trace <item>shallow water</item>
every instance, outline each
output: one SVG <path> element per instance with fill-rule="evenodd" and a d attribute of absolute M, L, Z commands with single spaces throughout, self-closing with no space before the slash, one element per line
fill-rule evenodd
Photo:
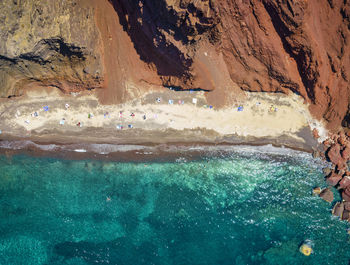
<path fill-rule="evenodd" d="M 331 205 L 316 197 L 311 196 L 312 186 L 324 186 L 320 162 L 315 161 L 307 154 L 284 150 L 284 154 L 272 153 L 268 154 L 254 149 L 235 149 L 238 151 L 215 152 L 207 154 L 200 159 L 186 162 L 186 158 L 179 158 L 176 162 L 148 163 L 125 163 L 94 161 L 72 161 L 47 158 L 35 158 L 26 156 L 0 157 L 0 264 L 212 264 L 348 264 L 350 257 L 349 237 L 346 232 L 347 224 L 330 216 Z M 314 241 L 314 253 L 309 257 L 302 256 L 297 248 L 305 238 Z"/>

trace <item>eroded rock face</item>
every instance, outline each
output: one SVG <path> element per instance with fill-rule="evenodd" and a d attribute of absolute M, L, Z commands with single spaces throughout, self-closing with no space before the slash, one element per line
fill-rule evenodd
<path fill-rule="evenodd" d="M 349 30 L 349 1 L 284 1 L 280 0 L 248 1 L 211 0 L 193 1 L 174 0 L 146 1 L 112 0 L 113 3 L 124 26 L 134 43 L 142 58 L 155 65 L 165 84 L 193 88 L 200 83 L 198 69 L 208 72 L 207 78 L 212 85 L 204 88 L 209 90 L 217 89 L 215 78 L 211 76 L 211 61 L 207 62 L 200 68 L 196 67 L 198 50 L 212 50 L 211 43 L 216 53 L 223 55 L 224 65 L 232 81 L 244 90 L 255 91 L 294 92 L 303 96 L 311 104 L 311 109 L 318 118 L 323 117 L 330 123 L 330 127 L 337 127 L 346 116 L 349 98 Z"/>
<path fill-rule="evenodd" d="M 94 11 L 91 5 L 85 4 L 81 1 L 51 1 L 47 2 L 28 0 L 5 0 L 0 2 L 0 52 L 0 97 L 20 95 L 28 86 L 54 86 L 66 91 L 76 91 L 93 88 L 100 87 L 102 79 L 102 66 L 98 49 L 99 33 L 94 21 Z"/>
<path fill-rule="evenodd" d="M 346 127 L 350 124 L 348 107 L 349 103 L 350 53 L 350 1 L 327 1 L 253 0 L 249 1 L 221 0 L 107 0 L 66 1 L 60 0 L 50 2 L 5 0 L 0 3 L 0 22 L 6 26 L 0 29 L 1 96 L 16 94 L 33 80 L 46 85 L 55 85 L 65 90 L 104 87 L 104 97 L 118 103 L 146 92 L 143 88 L 153 84 L 177 87 L 181 89 L 202 89 L 211 92 L 206 95 L 215 104 L 229 104 L 242 90 L 296 93 L 304 97 L 315 117 L 324 118 L 335 131 L 341 124 Z M 70 52 L 61 54 L 62 48 L 52 48 L 60 45 Z"/>

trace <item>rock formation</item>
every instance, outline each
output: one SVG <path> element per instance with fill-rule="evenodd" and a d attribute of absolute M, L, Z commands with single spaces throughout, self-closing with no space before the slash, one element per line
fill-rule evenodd
<path fill-rule="evenodd" d="M 324 141 L 324 145 L 326 149 L 325 153 L 325 157 L 332 165 L 331 169 L 327 168 L 324 173 L 329 175 L 326 178 L 328 184 L 337 188 L 341 196 L 342 200 L 334 205 L 332 213 L 337 216 L 339 216 L 342 220 L 346 220 L 350 221 L 350 172 L 348 166 L 349 161 L 350 163 L 350 158 L 348 154 L 348 150 L 350 145 L 350 137 L 342 132 L 337 134 L 331 135 L 328 139 Z M 333 194 L 331 194 L 327 191 L 323 196 L 325 200 L 332 198 L 333 201 Z M 328 189 L 324 189 L 320 194 L 320 198 L 323 191 Z"/>
<path fill-rule="evenodd" d="M 310 110 L 316 118 L 325 119 L 330 129 L 338 130 L 340 125 L 350 127 L 349 93 L 350 63 L 350 1 L 284 0 L 252 0 L 248 1 L 216 0 L 79 0 L 65 1 L 61 0 L 45 2 L 34 0 L 5 0 L 0 3 L 0 19 L 2 26 L 0 30 L 0 97 L 20 95 L 27 89 L 37 86 L 53 86 L 67 92 L 88 89 L 100 88 L 101 102 L 118 103 L 142 95 L 154 85 L 184 89 L 201 89 L 207 91 L 207 100 L 218 107 L 232 103 L 242 90 L 253 91 L 263 91 L 300 94 L 310 105 Z M 344 151 L 348 156 L 349 150 Z"/>
<path fill-rule="evenodd" d="M 332 191 L 328 188 L 326 188 L 322 190 L 319 195 L 322 199 L 328 202 L 332 202 L 334 199 L 334 195 Z"/>
<path fill-rule="evenodd" d="M 1 24 L 0 31 L 0 96 L 5 97 L 21 95 L 25 89 L 32 86 L 57 87 L 65 91 L 76 91 L 100 87 L 102 78 L 102 67 L 100 63 L 100 54 L 98 50 L 98 37 L 99 33 L 94 21 L 94 12 L 89 6 L 81 3 L 60 1 L 47 2 L 27 0 L 5 0 L 0 2 L 0 20 Z"/>

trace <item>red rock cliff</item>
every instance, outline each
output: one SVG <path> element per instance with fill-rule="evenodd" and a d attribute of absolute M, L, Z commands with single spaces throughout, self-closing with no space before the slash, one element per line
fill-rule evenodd
<path fill-rule="evenodd" d="M 315 117 L 325 119 L 331 129 L 337 130 L 341 126 L 350 127 L 349 97 L 350 55 L 350 1 L 318 0 L 137 0 L 90 0 L 76 1 L 76 5 L 62 5 L 54 15 L 62 13 L 69 14 L 74 11 L 68 32 L 56 31 L 63 34 L 59 40 L 59 45 L 67 47 L 68 53 L 62 53 L 60 49 L 53 51 L 57 46 L 41 45 L 29 53 L 32 57 L 24 56 L 20 52 L 11 54 L 8 50 L 9 40 L 18 40 L 15 26 L 8 30 L 10 37 L 1 37 L 7 41 L 0 44 L 0 65 L 6 65 L 6 70 L 0 68 L 0 73 L 3 77 L 4 91 L 17 91 L 16 84 L 27 84 L 33 81 L 54 85 L 68 92 L 71 83 L 76 88 L 104 87 L 100 91 L 101 100 L 107 103 L 124 101 L 133 97 L 141 96 L 153 85 L 173 86 L 183 89 L 201 89 L 212 92 L 207 93 L 208 100 L 218 105 L 231 104 L 236 96 L 240 94 L 242 90 L 296 93 L 304 97 Z M 45 21 L 45 8 L 38 12 L 34 8 L 29 11 L 39 17 L 39 21 Z M 55 61 L 69 65 L 69 71 L 63 70 L 61 65 L 55 70 Z M 44 70 L 50 73 L 50 78 L 45 80 L 39 73 Z M 24 72 L 23 62 L 36 70 Z M 90 31 L 81 33 L 78 27 L 88 27 Z M 45 32 L 43 39 L 52 40 L 49 33 Z M 60 80 L 65 79 L 70 82 L 52 82 L 56 77 Z M 43 53 L 49 58 L 43 62 L 40 58 Z M 12 78 L 14 70 L 19 83 Z M 94 21 L 91 21 L 90 13 L 94 13 Z M 6 3 L 6 9 L 14 2 Z M 20 12 L 29 12 L 27 7 Z"/>
<path fill-rule="evenodd" d="M 153 65 L 165 85 L 211 90 L 218 89 L 222 84 L 215 79 L 216 72 L 211 68 L 222 67 L 220 71 L 228 73 L 231 80 L 244 90 L 252 91 L 293 92 L 301 95 L 311 104 L 310 109 L 317 118 L 325 118 L 331 128 L 336 128 L 343 122 L 344 127 L 348 125 L 349 81 L 349 50 L 350 6 L 349 1 L 285 0 L 244 1 L 218 0 L 181 0 L 143 1 L 113 0 L 113 4 L 121 23 L 128 34 L 142 60 Z M 213 51 L 218 57 L 216 61 L 202 59 L 198 52 Z M 205 72 L 205 82 L 201 82 L 204 78 L 201 72 Z M 224 89 L 232 89 L 228 86 Z"/>

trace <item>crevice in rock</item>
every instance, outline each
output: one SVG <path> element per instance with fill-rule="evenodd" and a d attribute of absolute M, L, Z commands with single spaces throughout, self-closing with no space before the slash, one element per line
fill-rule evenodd
<path fill-rule="evenodd" d="M 282 42 L 284 49 L 288 55 L 294 59 L 297 65 L 298 71 L 305 88 L 308 96 L 311 101 L 315 104 L 315 98 L 314 89 L 317 79 L 317 73 L 310 73 L 308 70 L 309 67 L 308 60 L 312 60 L 311 51 L 305 47 L 301 46 L 293 49 L 293 48 L 287 40 L 287 38 L 292 38 L 293 33 L 284 23 L 275 9 L 271 4 L 266 1 L 262 1 L 264 6 L 271 19 L 271 21 L 274 27 Z"/>
<path fill-rule="evenodd" d="M 195 88 L 187 89 L 180 86 L 163 86 L 173 91 L 179 92 L 180 91 L 198 91 L 211 92 L 211 90 L 208 90 L 200 88 Z"/>

